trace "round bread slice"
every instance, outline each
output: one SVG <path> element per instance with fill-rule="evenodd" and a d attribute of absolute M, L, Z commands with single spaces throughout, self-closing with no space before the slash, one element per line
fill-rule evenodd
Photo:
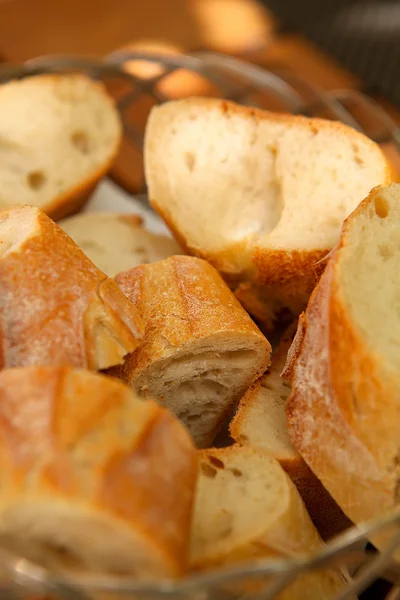
<path fill-rule="evenodd" d="M 79 74 L 51 75 L 34 76 L 0 85 L 0 209 L 19 204 L 27 204 L 38 207 L 56 220 L 77 211 L 85 202 L 98 182 L 109 169 L 119 148 L 122 132 L 119 116 L 111 98 L 107 94 L 103 85 Z"/>
<path fill-rule="evenodd" d="M 130 576 L 142 580 L 176 576 L 186 571 L 192 507 L 197 472 L 197 458 L 191 439 L 183 427 L 169 412 L 153 402 L 140 400 L 122 383 L 104 376 L 66 367 L 29 367 L 2 371 L 0 375 L 0 458 L 2 483 L 0 487 L 0 543 L 2 547 L 55 571 L 71 575 L 92 572 L 103 575 Z"/>
<path fill-rule="evenodd" d="M 294 485 L 276 460 L 267 453 L 247 446 L 234 445 L 228 448 L 199 451 L 200 463 L 200 474 L 196 494 L 191 543 L 191 563 L 193 569 L 203 569 L 207 567 L 264 557 L 279 558 L 292 557 L 317 551 L 323 544 Z M 278 598 L 286 600 L 328 600 L 343 586 L 344 580 L 339 572 L 325 571 L 319 573 L 309 574 L 299 580 Z"/>
<path fill-rule="evenodd" d="M 112 213 L 87 213 L 77 215 L 61 220 L 58 224 L 75 242 L 79 246 L 98 268 L 112 278 L 119 273 L 142 264 L 151 263 L 168 258 L 173 255 L 182 254 L 182 250 L 174 240 L 166 236 L 152 233 L 144 228 L 142 218 L 137 215 L 127 215 Z"/>
<path fill-rule="evenodd" d="M 400 412 L 399 394 L 400 384 L 400 291 L 399 280 L 400 258 L 400 184 L 375 188 L 345 222 L 339 245 L 330 258 L 325 272 L 311 298 L 295 343 L 295 351 L 291 355 L 292 393 L 287 403 L 289 433 L 294 444 L 314 472 L 350 519 L 357 524 L 393 511 L 400 503 L 400 462 L 399 458 Z M 385 547 L 386 536 L 377 536 L 373 541 L 379 546 Z"/>
<path fill-rule="evenodd" d="M 388 165 L 379 147 L 363 135 L 340 123 L 297 116 L 274 114 L 215 99 L 194 98 L 166 103 L 153 109 L 147 124 L 145 144 L 145 169 L 150 201 L 172 230 L 179 241 L 189 252 L 208 260 L 222 273 L 246 308 L 269 330 L 276 320 L 298 315 L 305 307 L 310 294 L 324 268 L 324 258 L 338 240 L 343 221 L 374 186 L 390 180 Z"/>

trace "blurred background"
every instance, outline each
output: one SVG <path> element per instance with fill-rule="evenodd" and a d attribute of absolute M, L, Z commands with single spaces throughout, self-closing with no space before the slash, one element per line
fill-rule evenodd
<path fill-rule="evenodd" d="M 69 54 L 104 57 L 117 50 L 150 51 L 176 56 L 182 53 L 216 52 L 235 57 L 279 75 L 290 73 L 290 83 L 303 93 L 308 85 L 314 86 L 299 113 L 326 116 L 313 102 L 321 91 L 361 119 L 363 130 L 382 145 L 390 156 L 396 173 L 400 172 L 398 153 L 393 144 L 393 124 L 400 124 L 400 0 L 214 0 L 0 0 L 0 62 L 17 63 L 46 54 Z M 136 193 L 143 189 L 143 176 L 140 152 L 140 141 L 146 117 L 152 105 L 162 99 L 182 97 L 189 95 L 222 95 L 206 76 L 180 69 L 160 79 L 148 94 L 136 94 L 134 102 L 124 104 L 131 135 L 125 142 L 112 175 L 128 191 Z M 160 65 L 143 61 L 131 61 L 128 65 L 129 71 L 143 81 L 152 80 L 164 72 Z M 274 99 L 253 95 L 247 102 L 268 109 L 289 110 L 274 104 Z M 374 113 L 357 96 L 358 91 L 365 93 L 386 115 Z M 112 84 L 109 89 L 121 103 L 126 91 Z M 138 144 L 131 142 L 136 137 Z M 392 121 L 385 120 L 387 114 Z"/>
<path fill-rule="evenodd" d="M 20 61 L 46 53 L 73 53 L 103 56 L 117 48 L 131 44 L 135 46 L 180 51 L 192 51 L 210 49 L 248 57 L 255 61 L 289 61 L 297 69 L 310 70 L 310 77 L 321 77 L 321 84 L 329 84 L 329 75 L 321 73 L 325 68 L 314 56 L 315 66 L 304 47 L 296 38 L 296 34 L 303 35 L 361 78 L 373 93 L 383 93 L 400 107 L 400 86 L 398 72 L 400 65 L 400 0 L 263 0 L 69 0 L 0 0 L 0 60 Z M 342 84 L 355 84 L 351 78 L 343 78 Z"/>

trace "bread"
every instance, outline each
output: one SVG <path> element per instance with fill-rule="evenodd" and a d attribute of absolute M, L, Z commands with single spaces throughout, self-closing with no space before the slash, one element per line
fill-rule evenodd
<path fill-rule="evenodd" d="M 287 403 L 289 431 L 292 441 L 307 463 L 351 520 L 357 524 L 389 512 L 399 505 L 399 448 L 400 420 L 398 393 L 400 382 L 400 358 L 398 342 L 400 326 L 398 275 L 400 264 L 400 184 L 375 188 L 346 221 L 337 249 L 333 252 L 321 281 L 311 297 L 292 359 L 292 393 Z M 373 539 L 378 546 L 385 546 L 385 538 L 384 534 Z"/>
<path fill-rule="evenodd" d="M 144 263 L 149 263 L 164 259 L 175 254 L 181 254 L 182 250 L 174 240 L 165 236 L 152 233 L 144 227 L 142 218 L 137 215 L 125 215 L 113 213 L 87 213 L 73 216 L 59 222 L 59 226 L 67 233 L 94 263 L 97 267 L 112 278 L 120 272 Z"/>
<path fill-rule="evenodd" d="M 193 257 L 175 256 L 160 262 L 135 268 L 117 276 L 116 281 L 128 298 L 136 307 L 144 322 L 145 327 L 144 342 L 140 349 L 128 358 L 118 374 L 133 386 L 140 395 L 153 397 L 166 405 L 186 424 L 198 446 L 203 447 L 211 444 L 225 416 L 253 382 L 268 367 L 270 355 L 270 344 L 242 308 L 214 268 L 204 261 Z"/>
<path fill-rule="evenodd" d="M 275 352 L 272 359 L 272 364 L 265 375 L 260 378 L 248 391 L 239 403 L 238 409 L 229 427 L 231 437 L 238 443 L 248 445 L 267 452 L 273 456 L 287 473 L 295 484 L 303 500 L 313 522 L 323 539 L 328 540 L 333 536 L 351 525 L 349 521 L 294 447 L 289 438 L 285 410 L 286 400 L 290 393 L 290 385 L 283 381 L 280 376 L 286 357 L 286 351 L 292 335 L 288 335 Z M 290 333 L 294 334 L 295 328 Z"/>
<path fill-rule="evenodd" d="M 311 521 L 296 489 L 277 461 L 267 453 L 245 446 L 234 445 L 228 448 L 200 451 L 200 474 L 197 488 L 192 529 L 191 552 L 192 569 L 199 569 L 263 557 L 278 558 L 288 558 L 317 551 L 323 545 Z M 342 586 L 344 581 L 338 572 L 324 571 L 317 574 L 309 574 L 299 579 L 284 592 L 279 595 L 279 600 L 329 600 Z"/>
<path fill-rule="evenodd" d="M 1 341 L 0 368 L 34 365 L 67 365 L 98 370 L 122 363 L 125 355 L 136 349 L 140 342 L 143 324 L 135 308 L 124 296 L 114 281 L 98 270 L 77 246 L 53 221 L 37 208 L 26 206 L 19 206 L 0 211 L 0 335 Z"/>
<path fill-rule="evenodd" d="M 111 99 L 106 93 L 102 85 L 85 76 L 76 74 L 50 75 L 30 77 L 0 85 L 0 209 L 19 204 L 35 205 L 56 220 L 76 211 L 83 205 L 98 182 L 109 169 L 118 150 L 121 139 L 122 131 L 118 114 Z"/>
<path fill-rule="evenodd" d="M 104 575 L 134 576 L 139 579 L 177 576 L 186 570 L 192 507 L 197 470 L 197 457 L 189 435 L 171 414 L 154 402 L 143 402 L 120 382 L 104 376 L 66 367 L 28 367 L 1 371 L 0 376 L 0 459 L 2 478 L 0 493 L 0 540 L 1 546 L 52 570 L 71 573 L 94 572 Z"/>
<path fill-rule="evenodd" d="M 150 201 L 188 252 L 209 260 L 222 274 L 245 307 L 266 329 L 270 329 L 275 321 L 297 315 L 304 309 L 310 294 L 324 268 L 324 258 L 338 240 L 343 220 L 376 184 L 389 182 L 389 169 L 383 154 L 377 145 L 356 131 L 340 123 L 289 115 L 274 114 L 216 99 L 194 98 L 166 103 L 153 109 L 147 123 L 145 142 L 145 169 Z"/>

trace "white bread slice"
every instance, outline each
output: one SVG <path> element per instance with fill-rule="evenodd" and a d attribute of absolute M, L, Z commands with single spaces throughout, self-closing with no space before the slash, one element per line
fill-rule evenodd
<path fill-rule="evenodd" d="M 200 451 L 200 474 L 197 488 L 192 529 L 191 552 L 191 563 L 194 570 L 262 557 L 287 558 L 318 551 L 323 544 L 294 485 L 275 459 L 267 453 L 245 446 L 236 445 L 226 448 Z M 328 600 L 343 586 L 344 580 L 339 572 L 324 571 L 317 574 L 310 574 L 298 580 L 279 596 L 279 600 Z"/>
<path fill-rule="evenodd" d="M 0 211 L 0 368 L 17 367 L 32 365 L 67 365 L 98 370 L 123 363 L 125 355 L 136 349 L 140 343 L 143 331 L 143 323 L 136 309 L 126 298 L 114 281 L 99 270 L 76 245 L 52 220 L 37 208 L 26 206 L 18 206 Z"/>
<path fill-rule="evenodd" d="M 123 367 L 113 371 L 134 387 L 140 395 L 152 397 L 166 405 L 185 423 L 199 448 L 209 446 L 228 413 L 249 387 L 265 370 L 269 363 L 271 347 L 269 343 L 244 310 L 214 268 L 203 260 L 185 256 L 175 256 L 157 263 L 140 266 L 117 276 L 116 281 L 142 317 L 145 328 L 144 340 L 140 350 L 127 358 Z"/>
<path fill-rule="evenodd" d="M 29 367 L 1 371 L 0 376 L 0 440 L 0 461 L 2 477 L 0 492 L 0 545 L 51 570 L 69 573 L 95 572 L 101 575 L 133 576 L 140 580 L 177 576 L 184 572 L 187 565 L 192 509 L 197 472 L 197 457 L 191 439 L 180 423 L 167 411 L 153 401 L 143 402 L 120 382 L 104 376 L 66 367 Z"/>
<path fill-rule="evenodd" d="M 292 393 L 287 403 L 289 431 L 292 441 L 308 464 L 350 519 L 357 524 L 389 512 L 400 505 L 399 488 L 400 475 L 399 460 L 400 408 L 399 400 L 400 378 L 400 353 L 399 348 L 400 326 L 400 296 L 398 278 L 400 266 L 400 184 L 375 188 L 345 222 L 339 245 L 330 258 L 326 270 L 310 300 L 292 358 Z M 372 540 L 379 546 L 384 546 L 386 538 L 378 536 Z"/>
<path fill-rule="evenodd" d="M 0 209 L 19 204 L 27 204 L 39 207 L 53 218 L 57 219 L 77 211 L 85 202 L 101 177 L 109 170 L 118 150 L 122 133 L 118 112 L 102 84 L 78 74 L 34 76 L 0 85 Z"/>
<path fill-rule="evenodd" d="M 58 224 L 75 242 L 98 268 L 112 278 L 121 272 L 142 264 L 152 263 L 183 252 L 173 239 L 163 235 L 155 234 L 145 229 L 142 218 L 138 215 L 128 215 L 112 213 L 86 213 L 77 215 L 61 220 Z"/>
<path fill-rule="evenodd" d="M 324 267 L 324 258 L 339 238 L 342 222 L 374 186 L 389 181 L 389 168 L 379 147 L 363 135 L 340 123 L 302 117 L 270 113 L 215 99 L 194 98 L 166 103 L 153 109 L 148 120 L 145 143 L 145 169 L 150 201 L 169 226 L 181 244 L 191 253 L 209 260 L 224 276 L 247 309 L 268 329 L 276 319 L 301 313 Z"/>
<path fill-rule="evenodd" d="M 296 329 L 292 327 L 273 354 L 272 363 L 265 375 L 260 378 L 248 391 L 239 403 L 238 409 L 230 425 L 229 429 L 232 439 L 238 443 L 248 445 L 270 453 L 280 464 L 295 484 L 303 500 L 313 522 L 323 539 L 327 540 L 351 525 L 350 521 L 346 517 L 333 499 L 307 465 L 295 448 L 289 438 L 285 408 L 287 399 L 291 390 L 290 385 L 281 379 L 280 373 L 285 363 L 287 351 Z"/>

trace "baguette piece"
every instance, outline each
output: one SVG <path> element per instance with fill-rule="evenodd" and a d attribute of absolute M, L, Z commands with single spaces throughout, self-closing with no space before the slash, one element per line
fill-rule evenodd
<path fill-rule="evenodd" d="M 136 309 L 125 297 L 114 281 L 97 269 L 79 248 L 53 221 L 37 208 L 26 206 L 20 206 L 0 211 L 0 336 L 2 340 L 0 356 L 0 368 L 34 365 L 56 365 L 65 364 L 76 367 L 98 370 L 122 363 L 125 355 L 136 349 L 142 336 L 143 325 Z"/>
<path fill-rule="evenodd" d="M 175 413 L 187 426 L 198 446 L 203 447 L 211 444 L 224 418 L 248 388 L 264 371 L 269 363 L 271 347 L 269 343 L 237 301 L 214 268 L 204 261 L 193 257 L 175 256 L 160 262 L 135 268 L 117 276 L 116 280 L 127 297 L 135 305 L 143 319 L 145 327 L 144 342 L 139 350 L 127 358 L 124 367 L 118 370 L 121 377 L 136 389 L 141 396 L 150 396 L 163 403 Z"/>
<path fill-rule="evenodd" d="M 390 180 L 389 168 L 379 147 L 363 135 L 340 123 L 289 115 L 270 113 L 216 99 L 193 98 L 166 103 L 152 110 L 147 124 L 145 144 L 145 169 L 150 201 L 188 252 L 208 260 L 221 272 L 245 307 L 267 330 L 272 328 L 274 321 L 298 315 L 305 307 L 309 296 L 324 268 L 324 258 L 339 238 L 342 222 L 374 186 Z"/>
<path fill-rule="evenodd" d="M 200 474 L 197 487 L 191 539 L 191 562 L 193 570 L 264 557 L 277 558 L 288 558 L 319 551 L 323 544 L 309 517 L 302 501 L 294 485 L 275 459 L 265 452 L 246 446 L 235 445 L 224 449 L 212 449 L 199 452 L 200 460 Z M 301 577 L 284 592 L 279 595 L 279 600 L 328 600 L 343 586 L 344 580 L 337 571 L 323 571 Z"/>
<path fill-rule="evenodd" d="M 86 371 L 62 367 L 28 367 L 1 371 L 0 376 L 0 457 L 2 480 L 0 491 L 0 542 L 3 547 L 53 570 L 74 573 L 87 571 L 148 579 L 177 576 L 186 570 L 194 489 L 197 476 L 197 457 L 189 435 L 170 413 L 153 401 L 143 402 L 119 381 Z"/>
<path fill-rule="evenodd" d="M 322 278 L 311 298 L 303 320 L 303 327 L 296 341 L 296 352 L 292 354 L 292 393 L 287 403 L 287 415 L 291 439 L 308 464 L 350 519 L 356 524 L 384 514 L 399 506 L 399 422 L 400 356 L 398 343 L 400 326 L 398 273 L 400 265 L 400 184 L 375 188 L 345 222 L 339 245 L 332 255 Z M 385 546 L 386 537 L 382 534 L 372 539 L 378 547 Z"/>
<path fill-rule="evenodd" d="M 118 113 L 103 85 L 79 74 L 50 74 L 30 77 L 0 85 L 0 209 L 19 204 L 27 204 L 37 206 L 56 220 L 77 211 L 83 205 L 98 182 L 109 169 L 117 153 L 121 139 L 122 130 Z"/>
<path fill-rule="evenodd" d="M 272 364 L 268 370 L 248 391 L 239 403 L 238 409 L 229 427 L 231 436 L 237 443 L 251 446 L 269 453 L 277 460 L 295 484 L 303 500 L 313 522 L 323 539 L 327 540 L 352 525 L 297 451 L 290 440 L 287 425 L 285 408 L 287 399 L 291 391 L 290 385 L 282 380 L 280 373 L 285 363 L 287 348 L 296 328 L 292 328 L 291 335 L 287 335 L 273 355 Z"/>
<path fill-rule="evenodd" d="M 73 216 L 60 221 L 59 225 L 77 244 L 97 267 L 109 276 L 113 277 L 121 272 L 142 264 L 155 262 L 183 252 L 173 239 L 163 235 L 157 235 L 145 229 L 142 218 L 138 215 L 128 215 L 112 213 L 86 213 Z"/>

